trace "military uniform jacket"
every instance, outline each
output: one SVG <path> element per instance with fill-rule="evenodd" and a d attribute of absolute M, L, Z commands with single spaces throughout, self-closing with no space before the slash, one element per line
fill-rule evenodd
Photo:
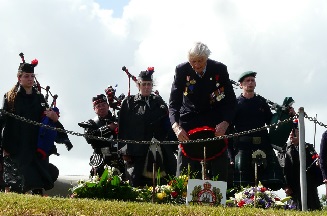
<path fill-rule="evenodd" d="M 139 94 L 135 95 L 129 96 L 122 102 L 119 118 L 119 129 L 118 138 L 125 140 L 146 141 L 150 141 L 153 137 L 161 141 L 166 138 L 167 132 L 164 127 L 166 118 L 168 117 L 168 110 L 167 106 L 161 97 L 156 95 L 152 94 L 148 97 L 144 97 Z M 128 144 L 120 143 L 119 145 L 120 153 L 124 155 L 139 156 L 146 156 L 149 146 L 148 144 L 133 144 L 135 143 Z"/>
<path fill-rule="evenodd" d="M 116 117 L 112 116 L 111 112 L 109 111 L 107 116 L 103 118 L 97 116 L 94 118 L 82 123 L 84 125 L 80 125 L 81 127 L 85 126 L 85 133 L 89 135 L 107 138 L 113 139 L 117 139 L 117 135 L 116 131 L 112 131 L 107 125 L 117 121 Z M 95 153 L 101 154 L 101 148 L 108 147 L 113 149 L 112 145 L 113 146 L 111 142 L 100 140 L 88 138 L 86 138 L 87 143 L 91 144 L 92 148 L 94 149 Z M 117 152 L 117 150 L 111 149 Z"/>
<path fill-rule="evenodd" d="M 30 149 L 29 151 L 33 149 L 34 153 L 36 152 L 38 132 L 39 132 L 39 127 L 32 124 L 23 122 L 10 117 L 5 116 L 5 114 L 1 113 L 1 117 L 3 123 L 2 140 L 2 148 L 11 154 L 15 154 L 23 148 L 22 143 L 29 143 L 32 145 L 30 147 L 24 146 Z M 32 95 L 27 95 L 25 91 L 21 86 L 18 89 L 16 98 L 14 104 L 14 110 L 13 114 L 29 119 L 33 121 L 40 122 L 41 120 L 42 114 L 45 109 L 46 104 L 43 95 L 38 94 L 34 88 Z M 8 107 L 7 95 L 4 95 L 3 104 L 3 109 L 9 112 Z"/>
<path fill-rule="evenodd" d="M 272 113 L 269 106 L 264 98 L 258 95 L 256 95 L 249 99 L 245 98 L 242 94 L 237 99 L 237 105 L 235 117 L 233 123 L 236 132 L 241 132 L 262 127 L 266 125 L 269 125 L 272 117 Z M 257 132 L 245 135 L 248 136 L 268 136 L 268 130 L 262 130 Z"/>
<path fill-rule="evenodd" d="M 229 79 L 229 75 L 227 71 L 227 67 L 223 64 L 214 60 L 208 59 L 205 74 L 201 77 L 193 70 L 189 62 L 182 63 L 176 67 L 174 79 L 172 85 L 169 103 L 169 116 L 171 124 L 177 122 L 187 131 L 196 127 L 207 126 L 214 127 L 218 124 L 223 121 L 231 122 L 235 114 L 236 98 L 232 85 Z"/>
<path fill-rule="evenodd" d="M 44 188 L 47 190 L 52 188 L 55 180 L 51 175 L 50 171 L 48 158 L 43 160 L 38 157 L 36 153 L 38 139 L 39 127 L 30 123 L 24 122 L 11 117 L 3 116 L 5 114 L 1 114 L 1 119 L 5 120 L 2 132 L 2 143 L 3 149 L 7 151 L 12 159 L 16 162 L 19 169 L 24 176 L 25 182 L 25 190 L 36 188 Z M 34 88 L 32 94 L 26 94 L 25 89 L 19 86 L 15 100 L 13 114 L 29 119 L 33 121 L 40 122 L 41 118 L 46 106 L 43 94 L 38 93 Z M 5 94 L 3 104 L 3 109 L 9 112 L 7 97 Z"/>

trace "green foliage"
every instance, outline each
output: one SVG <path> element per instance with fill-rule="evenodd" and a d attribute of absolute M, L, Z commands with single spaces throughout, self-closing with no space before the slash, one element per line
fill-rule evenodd
<path fill-rule="evenodd" d="M 135 201 L 138 196 L 138 192 L 126 182 L 122 181 L 120 176 L 114 175 L 114 168 L 109 167 L 105 169 L 105 170 L 101 177 L 95 176 L 88 181 L 79 181 L 77 185 L 71 189 L 73 198 L 87 198 L 110 199 L 114 199 L 127 201 L 127 200 L 131 201 Z"/>
<path fill-rule="evenodd" d="M 177 204 L 185 204 L 186 200 L 187 185 L 188 181 L 188 177 L 186 175 L 182 175 L 178 177 L 174 176 L 168 176 L 168 184 L 166 185 L 157 185 L 154 189 L 152 186 L 148 186 L 141 189 L 138 189 L 139 194 L 139 198 L 138 200 L 146 202 L 164 203 Z"/>

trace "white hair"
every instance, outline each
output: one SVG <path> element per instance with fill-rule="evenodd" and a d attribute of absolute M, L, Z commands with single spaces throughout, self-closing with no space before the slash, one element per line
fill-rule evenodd
<path fill-rule="evenodd" d="M 210 56 L 211 52 L 207 46 L 207 45 L 201 42 L 196 42 L 192 48 L 188 51 L 188 59 L 190 59 L 196 57 L 205 57 L 206 59 Z"/>

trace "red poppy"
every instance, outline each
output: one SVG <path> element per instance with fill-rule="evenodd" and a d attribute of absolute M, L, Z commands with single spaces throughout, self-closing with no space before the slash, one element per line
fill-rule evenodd
<path fill-rule="evenodd" d="M 176 191 L 172 191 L 171 194 L 172 197 L 175 198 L 179 195 L 178 194 Z"/>
<path fill-rule="evenodd" d="M 237 205 L 237 206 L 242 207 L 243 207 L 243 206 L 245 203 L 246 202 L 242 200 L 238 202 Z"/>
<path fill-rule="evenodd" d="M 268 189 L 265 187 L 264 187 L 260 188 L 261 193 L 262 192 L 264 192 Z"/>

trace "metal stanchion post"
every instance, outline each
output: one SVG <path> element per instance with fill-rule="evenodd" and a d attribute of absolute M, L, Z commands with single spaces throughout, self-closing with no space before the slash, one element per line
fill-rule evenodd
<path fill-rule="evenodd" d="M 300 179 L 301 197 L 302 207 L 302 211 L 306 211 L 308 210 L 307 205 L 307 187 L 306 168 L 306 162 L 305 143 L 305 135 L 304 116 L 304 109 L 305 108 L 301 107 L 299 109 L 299 122 L 298 120 L 299 126 L 299 150 L 300 170 Z"/>
<path fill-rule="evenodd" d="M 202 166 L 202 180 L 206 180 L 207 179 L 206 170 L 206 148 L 204 145 L 204 157 L 202 161 L 200 162 Z"/>

